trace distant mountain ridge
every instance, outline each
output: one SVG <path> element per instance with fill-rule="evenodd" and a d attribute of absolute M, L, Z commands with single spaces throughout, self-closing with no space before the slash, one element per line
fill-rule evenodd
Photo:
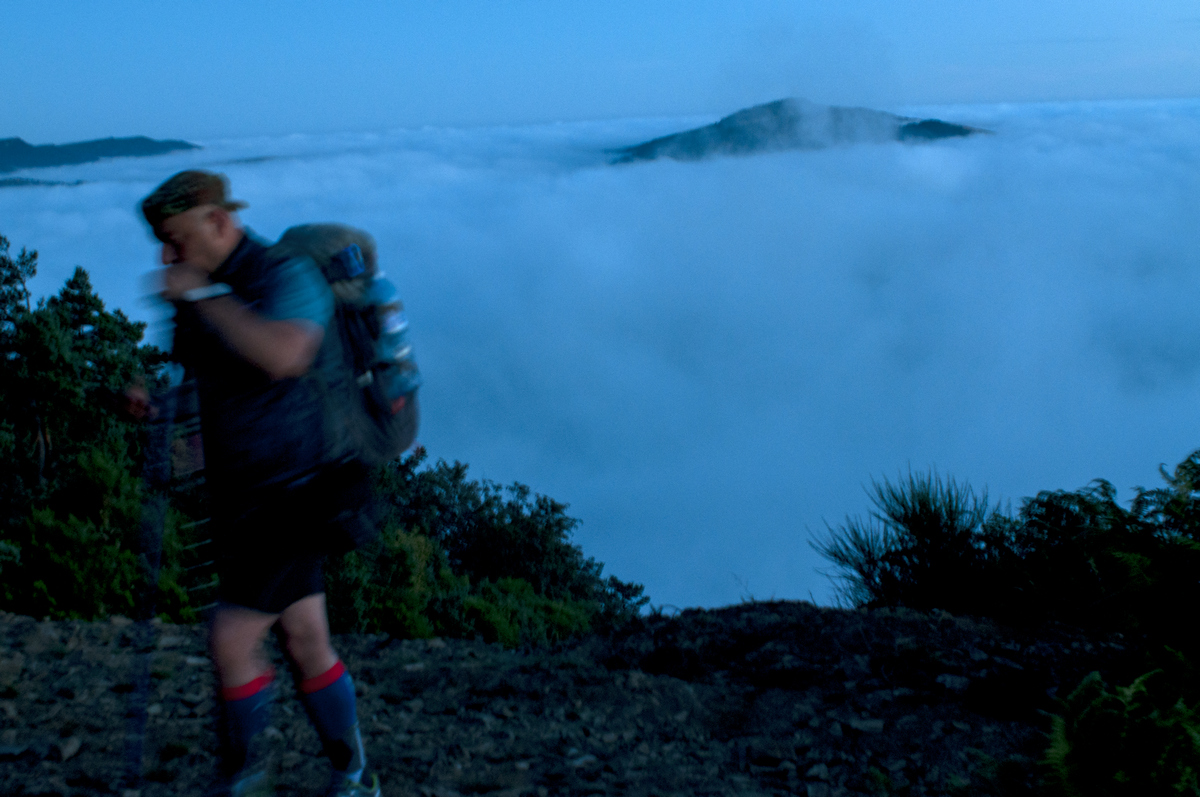
<path fill-rule="evenodd" d="M 157 140 L 142 136 L 120 138 L 108 138 L 58 145 L 32 145 L 19 138 L 0 139 L 0 173 L 24 169 L 87 163 L 114 157 L 140 157 L 158 155 L 180 150 L 199 149 L 198 145 L 183 140 Z"/>
<path fill-rule="evenodd" d="M 667 157 L 678 160 L 697 160 L 718 155 L 738 155 L 794 149 L 820 149 L 841 144 L 905 141 L 924 141 L 952 137 L 961 137 L 989 131 L 934 119 L 919 119 L 863 108 L 825 106 L 799 99 L 787 98 L 737 111 L 709 125 L 661 137 L 632 146 L 615 150 L 613 163 L 623 163 Z"/>

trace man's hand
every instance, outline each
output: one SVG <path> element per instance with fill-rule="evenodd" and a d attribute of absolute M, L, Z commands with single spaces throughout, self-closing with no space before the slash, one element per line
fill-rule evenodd
<path fill-rule="evenodd" d="M 251 311 L 234 296 L 221 295 L 195 303 L 197 313 L 212 326 L 230 348 L 250 363 L 264 371 L 271 380 L 302 376 L 314 362 L 325 331 L 319 326 L 300 319 L 283 321 L 266 319 Z M 161 297 L 168 301 L 180 301 L 187 291 L 211 285 L 210 273 L 181 261 L 170 265 L 161 271 Z"/>
<path fill-rule="evenodd" d="M 174 263 L 161 271 L 162 287 L 159 295 L 166 301 L 179 301 L 185 292 L 192 289 L 205 287 L 211 284 L 208 273 L 202 270 L 184 263 Z"/>
<path fill-rule="evenodd" d="M 126 386 L 125 390 L 118 403 L 121 411 L 130 418 L 137 421 L 152 420 L 157 416 L 157 410 L 153 405 L 143 379 L 139 378 Z"/>

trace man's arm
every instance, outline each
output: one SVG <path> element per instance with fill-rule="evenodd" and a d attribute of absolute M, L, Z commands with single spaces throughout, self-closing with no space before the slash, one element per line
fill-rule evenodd
<path fill-rule="evenodd" d="M 232 295 L 224 295 L 195 302 L 196 312 L 214 328 L 230 348 L 250 363 L 262 370 L 273 380 L 304 375 L 313 363 L 323 338 L 324 330 L 320 325 L 303 319 L 273 320 L 255 313 Z M 173 264 L 164 270 L 162 296 L 169 301 L 178 301 L 186 291 L 210 285 L 208 274 L 184 264 Z"/>
<path fill-rule="evenodd" d="M 227 295 L 196 302 L 197 312 L 215 328 L 228 346 L 249 362 L 262 370 L 273 380 L 300 376 L 307 372 L 316 357 L 325 331 L 311 322 L 299 319 L 278 321 L 266 319 L 256 314 L 234 297 Z"/>

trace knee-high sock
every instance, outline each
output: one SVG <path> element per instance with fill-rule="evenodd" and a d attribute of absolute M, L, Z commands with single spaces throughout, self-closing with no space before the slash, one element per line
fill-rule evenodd
<path fill-rule="evenodd" d="M 222 769 L 225 775 L 232 777 L 245 767 L 253 738 L 268 726 L 270 718 L 270 708 L 273 695 L 273 671 L 269 671 L 243 686 L 222 689 L 222 707 L 220 727 Z"/>
<path fill-rule="evenodd" d="M 303 704 L 322 741 L 325 752 L 335 769 L 343 772 L 354 781 L 359 779 L 365 766 L 365 755 L 357 722 L 355 692 L 351 676 L 339 660 L 330 670 L 316 677 L 304 680 L 299 685 Z"/>

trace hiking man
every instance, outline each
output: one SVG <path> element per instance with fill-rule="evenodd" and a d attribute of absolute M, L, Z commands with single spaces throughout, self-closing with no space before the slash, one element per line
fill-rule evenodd
<path fill-rule="evenodd" d="M 270 773 L 263 751 L 274 677 L 262 647 L 268 631 L 276 626 L 295 671 L 298 691 L 333 768 L 328 796 L 380 797 L 377 777 L 363 778 L 366 761 L 357 721 L 354 685 L 330 643 L 321 569 L 338 523 L 369 520 L 370 491 L 367 467 L 337 452 L 317 376 L 325 358 L 337 356 L 336 333 L 330 326 L 335 304 L 325 278 L 309 258 L 279 258 L 242 227 L 236 212 L 246 204 L 230 200 L 224 176 L 203 171 L 183 171 L 169 178 L 142 202 L 142 212 L 162 246 L 161 297 L 175 305 L 174 358 L 195 375 L 199 397 L 206 476 L 214 506 L 214 541 L 218 548 L 219 595 L 210 630 L 210 649 L 221 691 L 221 781 L 216 793 L 234 796 L 271 793 Z"/>

